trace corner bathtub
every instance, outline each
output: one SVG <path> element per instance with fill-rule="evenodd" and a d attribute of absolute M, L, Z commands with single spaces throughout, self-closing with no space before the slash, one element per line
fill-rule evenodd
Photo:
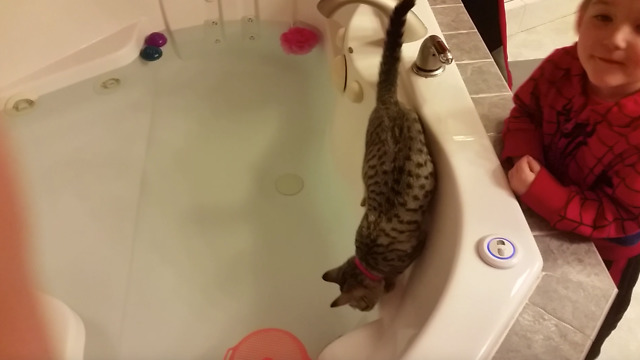
<path fill-rule="evenodd" d="M 329 304 L 339 289 L 319 279 L 322 273 L 352 255 L 355 230 L 362 214 L 360 173 L 367 117 L 372 108 L 383 27 L 378 15 L 366 6 L 354 7 L 326 24 L 309 2 L 298 2 L 299 18 L 324 30 L 324 43 L 306 56 L 283 55 L 277 36 L 289 26 L 275 15 L 279 10 L 263 11 L 257 25 L 248 27 L 242 16 L 226 22 L 223 46 L 210 41 L 218 35 L 194 21 L 187 27 L 173 11 L 186 11 L 194 19 L 200 15 L 188 6 L 178 8 L 164 0 L 165 21 L 171 35 L 163 57 L 153 64 L 130 58 L 137 53 L 144 27 L 132 24 L 61 62 L 28 76 L 12 88 L 0 88 L 1 94 L 26 93 L 39 96 L 32 111 L 5 115 L 25 175 L 35 229 L 35 252 L 45 290 L 68 303 L 86 323 L 86 359 L 219 359 L 244 336 L 259 328 L 278 327 L 297 335 L 313 359 L 489 359 L 536 284 L 542 261 L 518 204 L 509 191 L 501 168 L 454 65 L 435 79 L 420 79 L 408 69 L 421 42 L 405 44 L 401 74 L 401 98 L 416 108 L 427 125 L 439 181 L 431 233 L 426 250 L 374 313 L 360 313 L 347 307 L 330 309 Z M 478 241 L 487 234 L 498 234 L 517 242 L 520 259 L 514 267 L 502 271 L 485 264 L 477 254 Z M 353 102 L 332 84 L 331 59 L 346 54 L 347 81 L 358 81 L 362 87 L 362 102 Z M 440 31 L 425 1 L 413 9 L 433 34 Z M 334 43 L 339 28 L 346 27 L 344 46 Z M 122 44 L 108 53 L 99 43 Z"/>

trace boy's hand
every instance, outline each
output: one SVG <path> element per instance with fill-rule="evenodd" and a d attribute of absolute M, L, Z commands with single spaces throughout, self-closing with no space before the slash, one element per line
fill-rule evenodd
<path fill-rule="evenodd" d="M 525 155 L 517 161 L 513 167 L 508 173 L 508 178 L 510 186 L 516 195 L 521 196 L 528 190 L 531 184 L 542 167 L 535 159 L 528 155 Z"/>

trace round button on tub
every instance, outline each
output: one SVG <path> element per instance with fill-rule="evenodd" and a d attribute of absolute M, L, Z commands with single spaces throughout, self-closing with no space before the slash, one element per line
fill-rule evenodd
<path fill-rule="evenodd" d="M 478 243 L 478 252 L 483 261 L 496 268 L 504 269 L 512 267 L 519 261 L 520 254 L 515 243 L 511 240 L 499 235 L 489 235 L 482 238 Z"/>

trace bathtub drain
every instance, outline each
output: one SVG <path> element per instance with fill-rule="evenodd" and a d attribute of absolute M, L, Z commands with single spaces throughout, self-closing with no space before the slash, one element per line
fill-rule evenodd
<path fill-rule="evenodd" d="M 276 189 L 280 194 L 290 196 L 298 194 L 302 190 L 304 186 L 304 182 L 302 178 L 295 174 L 283 174 L 276 179 L 275 185 Z"/>

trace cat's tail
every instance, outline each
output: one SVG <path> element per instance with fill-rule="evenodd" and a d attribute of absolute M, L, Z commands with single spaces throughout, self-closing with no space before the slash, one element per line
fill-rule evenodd
<path fill-rule="evenodd" d="M 401 0 L 395 7 L 390 17 L 386 35 L 380 67 L 377 88 L 377 102 L 378 104 L 397 99 L 397 86 L 398 74 L 404 30 L 407 15 L 415 5 L 416 0 Z"/>

